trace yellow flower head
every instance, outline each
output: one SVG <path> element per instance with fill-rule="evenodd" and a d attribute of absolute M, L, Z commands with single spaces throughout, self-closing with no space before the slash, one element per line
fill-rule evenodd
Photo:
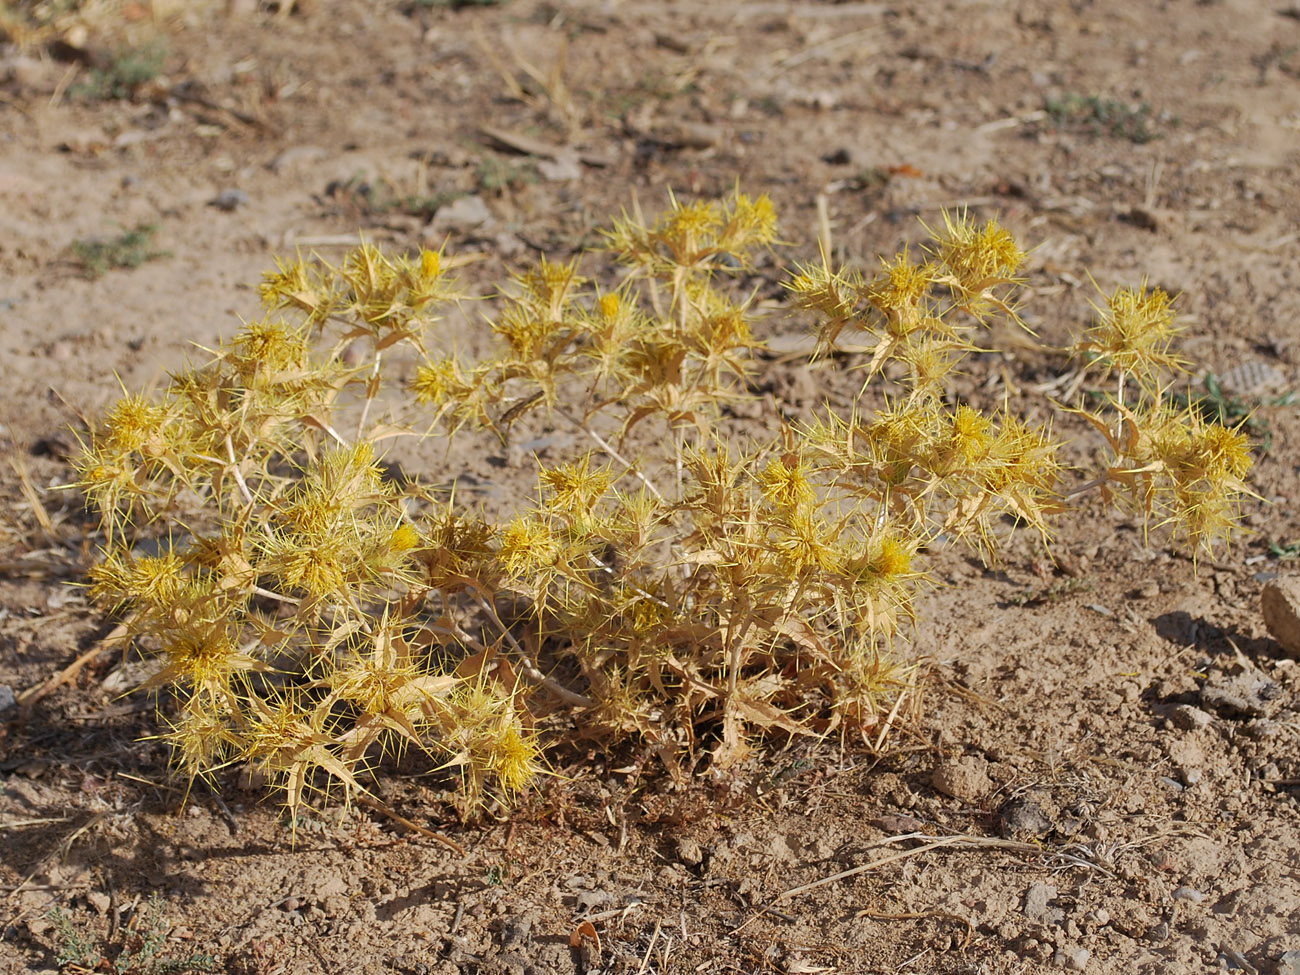
<path fill-rule="evenodd" d="M 790 452 L 771 462 L 760 475 L 760 486 L 764 499 L 783 509 L 805 509 L 816 501 L 816 492 L 808 477 L 808 466 L 797 453 Z"/>
<path fill-rule="evenodd" d="M 169 413 L 165 406 L 150 401 L 143 396 L 131 395 L 120 399 L 110 410 L 106 418 L 106 427 L 103 439 L 111 447 L 123 453 L 141 449 L 159 440 Z"/>
<path fill-rule="evenodd" d="M 1077 348 L 1098 358 L 1111 369 L 1134 379 L 1145 389 L 1153 391 L 1159 387 L 1162 373 L 1185 371 L 1185 362 L 1171 350 L 1183 328 L 1176 324 L 1172 298 L 1161 288 L 1148 289 L 1144 281 L 1138 289 L 1120 287 L 1110 296 L 1105 307 L 1098 310 L 1098 322 L 1085 333 Z"/>

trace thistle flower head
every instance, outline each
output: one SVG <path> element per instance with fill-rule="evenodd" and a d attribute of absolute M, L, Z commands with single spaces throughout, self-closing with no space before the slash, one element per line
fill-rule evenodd
<path fill-rule="evenodd" d="M 1087 330 L 1076 347 L 1079 352 L 1099 360 L 1107 369 L 1132 378 L 1147 392 L 1155 394 L 1165 385 L 1164 377 L 1170 373 L 1185 371 L 1185 362 L 1172 349 L 1183 328 L 1176 323 L 1172 298 L 1161 288 L 1148 289 L 1145 280 L 1138 289 L 1119 287 L 1110 297 L 1105 306 L 1098 309 L 1097 323 Z"/>
<path fill-rule="evenodd" d="M 448 764 L 459 768 L 468 812 L 472 812 L 483 803 L 489 788 L 495 783 L 507 800 L 529 786 L 544 770 L 536 737 L 524 725 L 515 691 L 484 675 L 464 680 L 454 691 L 433 703 L 430 716 L 443 728 L 442 748 L 452 756 Z"/>
<path fill-rule="evenodd" d="M 810 468 L 798 453 L 791 451 L 770 462 L 760 475 L 759 482 L 763 497 L 770 503 L 784 510 L 808 510 L 816 500 L 816 492 L 809 478 Z"/>
<path fill-rule="evenodd" d="M 100 439 L 106 448 L 123 453 L 141 450 L 160 443 L 168 416 L 168 409 L 163 405 L 138 395 L 126 395 L 108 411 Z"/>
<path fill-rule="evenodd" d="M 919 327 L 926 317 L 926 300 L 935 282 L 938 270 L 933 263 L 916 264 L 904 250 L 893 262 L 882 259 L 883 272 L 865 288 L 865 296 L 870 303 L 884 318 L 887 331 L 898 337 L 904 337 Z"/>
<path fill-rule="evenodd" d="M 1011 233 L 991 218 L 981 228 L 964 212 L 955 215 L 948 211 L 943 211 L 944 228 L 936 237 L 937 256 L 943 265 L 955 278 L 963 291 L 973 294 L 978 294 L 994 283 L 1004 283 L 1013 281 L 1026 256 Z"/>
<path fill-rule="evenodd" d="M 559 544 L 548 522 L 534 515 L 521 515 L 512 520 L 501 530 L 498 556 L 507 574 L 517 578 L 526 578 L 538 572 L 553 568 L 559 556 Z"/>
<path fill-rule="evenodd" d="M 276 271 L 265 273 L 258 292 L 266 309 L 271 310 L 286 308 L 295 308 L 308 314 L 309 321 L 316 323 L 328 310 L 328 296 L 321 282 L 308 268 L 304 260 L 299 256 L 291 260 L 276 259 Z"/>

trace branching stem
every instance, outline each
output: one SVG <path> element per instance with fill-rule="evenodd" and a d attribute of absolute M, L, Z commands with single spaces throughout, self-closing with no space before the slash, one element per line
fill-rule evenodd
<path fill-rule="evenodd" d="M 595 707 L 595 702 L 589 698 L 571 690 L 543 673 L 506 626 L 490 603 L 478 593 L 473 593 L 472 598 L 496 624 L 505 640 L 510 644 L 525 676 L 531 681 L 545 688 L 566 703 L 583 708 Z"/>
<path fill-rule="evenodd" d="M 664 496 L 650 479 L 634 464 L 617 451 L 611 444 L 593 430 L 585 423 L 577 419 L 562 409 L 557 408 L 555 412 L 576 428 L 580 430 L 593 440 L 601 449 L 613 459 L 624 466 L 626 470 L 642 482 L 651 493 L 662 503 L 666 503 Z"/>
<path fill-rule="evenodd" d="M 236 458 L 232 438 L 229 432 L 225 438 L 225 444 L 229 460 L 229 467 L 236 481 L 245 502 L 251 506 L 255 503 Z"/>
<path fill-rule="evenodd" d="M 367 383 L 366 396 L 358 422 L 356 436 L 359 441 L 362 436 L 371 406 L 377 393 L 375 387 L 378 380 L 383 353 L 382 351 L 376 351 L 370 376 Z"/>

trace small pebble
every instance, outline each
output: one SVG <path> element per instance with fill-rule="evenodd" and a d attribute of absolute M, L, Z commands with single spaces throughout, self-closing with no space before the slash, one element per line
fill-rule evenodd
<path fill-rule="evenodd" d="M 1182 886 L 1173 891 L 1172 895 L 1172 899 L 1186 901 L 1194 904 L 1198 904 L 1204 901 L 1206 897 L 1204 893 L 1188 886 Z"/>
<path fill-rule="evenodd" d="M 1051 918 L 1050 902 L 1056 898 L 1058 890 L 1055 886 L 1042 883 L 1035 883 L 1027 889 L 1024 899 L 1023 912 L 1030 920 L 1046 924 Z"/>
<path fill-rule="evenodd" d="M 1161 590 L 1158 581 L 1154 580 L 1147 580 L 1141 587 L 1134 591 L 1134 597 L 1142 599 L 1150 599 L 1160 595 Z"/>
<path fill-rule="evenodd" d="M 1259 672 L 1245 671 L 1234 675 L 1215 671 L 1200 690 L 1200 703 L 1228 718 L 1248 718 L 1265 717 L 1276 708 L 1284 690 L 1274 681 Z"/>
<path fill-rule="evenodd" d="M 1178 729 L 1190 731 L 1198 730 L 1208 726 L 1213 720 L 1213 716 L 1205 710 L 1186 704 L 1179 704 L 1170 709 L 1167 716 Z"/>
<path fill-rule="evenodd" d="M 1025 833 L 1041 836 L 1051 832 L 1054 827 L 1053 821 L 1038 803 L 1031 799 L 1021 796 L 1009 800 L 998 810 L 1004 832 L 1008 834 Z"/>
<path fill-rule="evenodd" d="M 1259 975 L 1258 971 L 1242 953 L 1227 945 L 1222 945 L 1216 960 L 1221 969 L 1231 972 L 1241 972 L 1245 975 Z"/>
<path fill-rule="evenodd" d="M 1276 971 L 1276 975 L 1300 975 L 1300 950 L 1288 950 L 1280 955 L 1277 959 Z"/>
<path fill-rule="evenodd" d="M 15 707 L 17 702 L 15 693 L 10 685 L 0 685 L 0 713 L 3 713 Z"/>
<path fill-rule="evenodd" d="M 235 188 L 228 188 L 220 191 L 209 203 L 216 208 L 226 212 L 231 212 L 248 203 L 249 199 L 248 195 L 245 191 Z"/>
<path fill-rule="evenodd" d="M 493 222 L 492 213 L 482 198 L 475 194 L 457 199 L 439 208 L 436 212 L 430 225 L 430 232 L 437 234 L 443 233 L 466 234 L 477 230 Z"/>

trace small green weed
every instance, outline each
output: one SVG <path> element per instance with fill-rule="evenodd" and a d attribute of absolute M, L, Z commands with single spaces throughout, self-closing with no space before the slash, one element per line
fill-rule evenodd
<path fill-rule="evenodd" d="M 1296 541 L 1285 545 L 1281 545 L 1276 542 L 1270 542 L 1269 547 L 1270 554 L 1279 559 L 1288 560 L 1300 557 L 1300 541 Z"/>
<path fill-rule="evenodd" d="M 538 174 L 534 164 L 528 161 L 514 162 L 492 156 L 482 158 L 476 167 L 475 173 L 477 185 L 480 191 L 498 194 L 538 182 Z"/>
<path fill-rule="evenodd" d="M 73 256 L 88 278 L 97 279 L 112 269 L 125 268 L 136 268 L 153 259 L 169 256 L 169 252 L 152 249 L 151 245 L 158 229 L 157 224 L 141 224 L 110 239 L 86 238 L 75 240 L 70 247 Z"/>
<path fill-rule="evenodd" d="M 1053 602 L 1068 595 L 1076 593 L 1092 591 L 1094 587 L 1092 580 L 1084 578 L 1070 578 L 1050 586 L 1028 589 L 1013 594 L 1006 600 L 1009 604 L 1021 607 Z"/>
<path fill-rule="evenodd" d="M 169 927 L 163 915 L 161 898 L 156 894 L 150 898 L 146 909 L 133 915 L 117 944 L 102 944 L 93 935 L 78 927 L 72 918 L 59 908 L 48 915 L 56 929 L 59 943 L 56 961 L 61 969 L 79 972 L 100 972 L 115 975 L 168 975 L 172 973 L 216 971 L 216 960 L 210 955 L 195 953 L 183 958 L 170 958 L 164 955 Z"/>
<path fill-rule="evenodd" d="M 382 216 L 394 213 L 399 213 L 417 217 L 427 220 L 432 218 L 440 208 L 463 196 L 463 193 L 450 191 L 426 193 L 403 193 L 390 181 L 381 177 L 371 180 L 361 174 L 356 174 L 345 182 L 333 183 L 326 190 L 328 196 L 343 201 L 367 216 Z"/>
<path fill-rule="evenodd" d="M 1146 144 L 1159 136 L 1152 126 L 1152 107 L 1146 102 L 1133 105 L 1095 95 L 1086 96 L 1071 93 L 1058 97 L 1044 99 L 1044 111 L 1056 127 L 1088 132 L 1095 136 L 1107 136 L 1125 139 L 1135 144 Z"/>
<path fill-rule="evenodd" d="M 457 10 L 465 8 L 503 5 L 507 0 L 413 0 L 407 5 L 411 10 L 426 9 L 446 9 Z"/>
<path fill-rule="evenodd" d="M 161 73 L 169 52 L 166 41 L 158 38 L 139 46 L 126 46 L 115 49 L 106 64 L 92 69 L 85 80 L 72 88 L 70 94 L 87 101 L 95 101 L 113 99 L 122 100 L 132 97 L 141 86 L 157 78 Z"/>
<path fill-rule="evenodd" d="M 1240 427 L 1257 443 L 1261 454 L 1267 453 L 1271 448 L 1273 436 L 1271 425 L 1266 417 L 1260 415 L 1259 410 L 1264 407 L 1290 406 L 1296 402 L 1296 392 L 1292 390 L 1280 395 L 1252 401 L 1231 395 L 1224 391 L 1217 376 L 1213 373 L 1207 373 L 1203 379 L 1204 393 L 1193 392 L 1190 388 L 1184 393 L 1170 393 L 1172 398 L 1195 410 L 1204 420 L 1225 426 Z"/>

